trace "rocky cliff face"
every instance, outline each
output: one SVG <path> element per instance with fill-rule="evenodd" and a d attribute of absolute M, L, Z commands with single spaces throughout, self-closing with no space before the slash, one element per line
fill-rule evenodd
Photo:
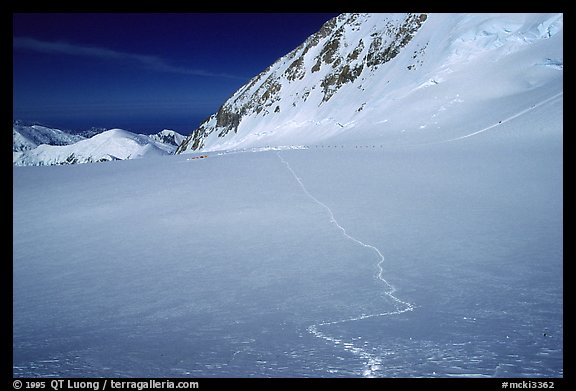
<path fill-rule="evenodd" d="M 343 14 L 330 20 L 315 34 L 311 36 L 300 46 L 285 56 L 254 78 L 238 91 L 181 144 L 177 153 L 202 149 L 207 138 L 215 134 L 219 138 L 225 138 L 231 133 L 236 133 L 246 117 L 270 117 L 295 108 L 314 97 L 319 105 L 327 103 L 345 84 L 350 83 L 394 58 L 399 52 L 412 38 L 427 18 L 427 14 L 415 14 L 395 15 L 385 18 L 385 23 L 381 23 L 383 19 L 366 14 Z"/>

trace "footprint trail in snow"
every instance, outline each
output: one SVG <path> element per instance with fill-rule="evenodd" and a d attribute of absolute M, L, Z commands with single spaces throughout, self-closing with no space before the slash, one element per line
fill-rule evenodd
<path fill-rule="evenodd" d="M 431 143 L 419 144 L 424 145 L 439 144 L 457 141 L 465 139 L 485 132 L 496 127 L 513 120 L 536 109 L 537 108 L 555 100 L 563 95 L 563 91 L 558 93 L 531 106 L 528 108 L 520 111 L 498 122 L 481 129 L 465 135 L 454 138 L 436 142 Z"/>
<path fill-rule="evenodd" d="M 371 250 L 378 259 L 377 265 L 378 271 L 376 277 L 384 286 L 384 293 L 387 298 L 391 300 L 395 308 L 394 310 L 385 312 L 361 315 L 338 320 L 326 321 L 309 326 L 307 330 L 309 333 L 334 345 L 342 347 L 346 350 L 360 357 L 364 362 L 365 366 L 361 374 L 366 377 L 375 377 L 376 371 L 382 368 L 382 358 L 351 342 L 347 342 L 320 330 L 327 326 L 347 323 L 359 321 L 370 318 L 400 314 L 414 309 L 413 305 L 398 298 L 394 295 L 396 290 L 384 277 L 383 265 L 385 258 L 380 250 L 376 247 L 366 243 L 348 234 L 346 230 L 336 219 L 331 209 L 309 192 L 302 180 L 295 172 L 287 161 L 281 156 L 279 152 L 276 152 L 277 156 L 286 167 L 297 182 L 304 193 L 313 201 L 325 210 L 328 214 L 330 223 L 340 230 L 343 236 L 360 246 Z"/>

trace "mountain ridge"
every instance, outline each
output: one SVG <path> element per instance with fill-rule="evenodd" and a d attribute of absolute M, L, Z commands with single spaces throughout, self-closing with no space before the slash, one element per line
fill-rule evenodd
<path fill-rule="evenodd" d="M 33 166 L 87 163 L 130 159 L 173 154 L 179 141 L 184 140 L 184 136 L 172 130 L 165 129 L 156 134 L 150 135 L 138 134 L 117 128 L 101 131 L 89 138 L 71 134 L 58 129 L 35 125 L 27 126 L 17 124 L 13 125 L 13 165 L 18 166 Z"/>
<path fill-rule="evenodd" d="M 57 145 L 68 145 L 80 141 L 86 138 L 84 136 L 71 134 L 62 130 L 38 124 L 25 125 L 22 121 L 13 121 L 13 152 L 19 152 L 33 149 L 42 144 Z"/>

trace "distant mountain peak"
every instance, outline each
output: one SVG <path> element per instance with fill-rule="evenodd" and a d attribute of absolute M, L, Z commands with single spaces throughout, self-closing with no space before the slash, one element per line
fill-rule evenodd
<path fill-rule="evenodd" d="M 171 145 L 177 148 L 180 144 L 186 137 L 173 130 L 165 129 L 153 135 L 148 136 L 154 140 L 166 144 Z"/>
<path fill-rule="evenodd" d="M 70 134 L 62 130 L 48 127 L 32 122 L 28 122 L 20 120 L 13 121 L 13 152 L 19 152 L 33 149 L 42 144 L 53 145 L 68 145 L 85 139 L 83 136 Z"/>

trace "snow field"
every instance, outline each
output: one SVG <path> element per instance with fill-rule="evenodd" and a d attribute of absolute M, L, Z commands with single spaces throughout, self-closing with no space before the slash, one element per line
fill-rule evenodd
<path fill-rule="evenodd" d="M 562 270 L 562 100 L 553 101 L 488 132 L 449 143 L 368 150 L 285 150 L 259 153 L 209 154 L 209 158 L 191 161 L 187 155 L 86 165 L 14 168 L 14 376 L 442 376 L 563 376 Z M 382 278 L 397 289 L 392 296 L 413 306 L 415 310 L 389 316 L 368 316 L 399 311 L 379 275 L 377 252 L 343 236 L 341 226 L 349 236 L 378 249 L 384 257 Z"/>

